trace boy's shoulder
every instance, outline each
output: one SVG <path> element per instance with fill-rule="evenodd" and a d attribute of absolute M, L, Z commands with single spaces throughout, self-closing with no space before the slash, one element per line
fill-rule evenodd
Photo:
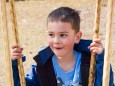
<path fill-rule="evenodd" d="M 92 40 L 89 40 L 81 39 L 79 43 L 74 45 L 74 50 L 79 51 L 77 52 L 82 52 L 90 54 L 91 53 L 89 49 L 88 50 L 88 46 L 92 43 Z"/>

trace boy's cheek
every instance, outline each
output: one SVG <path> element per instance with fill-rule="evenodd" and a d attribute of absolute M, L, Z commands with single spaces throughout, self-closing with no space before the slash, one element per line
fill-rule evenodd
<path fill-rule="evenodd" d="M 54 42 L 50 39 L 48 39 L 48 43 L 51 44 Z"/>
<path fill-rule="evenodd" d="M 53 41 L 49 40 L 51 41 L 48 41 L 49 46 L 52 47 L 53 47 Z"/>
<path fill-rule="evenodd" d="M 48 39 L 48 43 L 49 45 L 53 44 L 53 41 L 49 40 Z"/>

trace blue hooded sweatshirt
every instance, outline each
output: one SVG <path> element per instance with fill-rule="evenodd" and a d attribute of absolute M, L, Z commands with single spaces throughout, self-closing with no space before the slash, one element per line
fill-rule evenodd
<path fill-rule="evenodd" d="M 36 64 L 32 66 L 28 74 L 27 73 L 25 79 L 26 81 L 26 86 L 57 86 L 56 78 L 52 64 L 52 60 L 51 59 L 54 54 L 52 50 L 51 50 L 49 46 L 48 47 L 40 51 L 34 58 L 34 59 L 36 62 Z M 89 68 L 90 62 L 89 56 L 91 56 L 91 53 L 89 49 L 88 48 L 88 47 L 92 41 L 90 40 L 81 40 L 79 44 L 75 44 L 74 49 L 74 50 L 79 52 L 84 53 L 85 53 L 85 57 L 84 54 L 83 54 L 83 58 L 82 60 L 84 61 L 80 62 L 84 65 L 81 65 L 82 78 L 83 82 L 82 80 L 82 86 L 89 86 L 87 85 L 88 83 Z M 104 59 L 104 50 L 102 54 L 96 56 L 96 70 L 94 86 L 102 86 L 103 69 Z M 14 86 L 20 86 L 20 81 L 18 73 L 17 60 L 13 60 L 12 63 L 13 72 L 14 82 Z M 109 86 L 114 86 L 113 73 L 111 65 L 110 67 L 110 75 Z M 22 60 L 25 61 L 25 57 L 23 57 Z M 87 58 L 88 56 L 89 58 Z"/>

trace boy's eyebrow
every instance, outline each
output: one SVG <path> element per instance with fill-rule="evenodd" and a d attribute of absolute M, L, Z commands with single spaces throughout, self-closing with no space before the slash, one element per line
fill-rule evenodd
<path fill-rule="evenodd" d="M 70 33 L 66 31 L 62 31 L 64 32 L 58 32 L 61 33 Z M 52 31 L 46 31 L 49 33 L 55 33 Z"/>
<path fill-rule="evenodd" d="M 62 33 L 69 33 L 66 31 L 64 32 L 59 32 Z"/>

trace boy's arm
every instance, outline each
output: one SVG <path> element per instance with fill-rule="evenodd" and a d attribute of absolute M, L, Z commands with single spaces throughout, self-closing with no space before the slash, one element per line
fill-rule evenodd
<path fill-rule="evenodd" d="M 18 70 L 17 61 L 16 60 L 12 60 L 12 64 L 13 76 L 14 82 L 14 86 L 20 86 L 20 83 Z"/>
<path fill-rule="evenodd" d="M 36 65 L 32 65 L 30 72 L 27 74 L 25 78 L 26 82 L 26 86 L 39 86 L 39 78 L 36 72 Z M 20 86 L 20 82 L 18 70 L 17 62 L 18 61 L 14 60 L 13 59 L 12 64 L 13 75 L 14 81 L 14 86 Z M 22 59 L 24 62 L 25 57 L 23 57 Z"/>
<path fill-rule="evenodd" d="M 103 73 L 104 59 L 104 52 L 103 50 L 102 54 L 97 55 L 96 58 L 96 73 L 95 86 L 102 86 Z M 113 76 L 114 78 L 112 68 L 110 64 L 110 77 L 109 86 L 114 86 L 114 81 Z"/>
<path fill-rule="evenodd" d="M 38 81 L 40 81 L 37 73 L 36 70 L 37 65 L 32 65 L 31 69 L 30 70 L 27 74 L 25 78 L 26 78 L 26 82 L 28 85 L 26 86 L 40 86 L 40 82 Z"/>

